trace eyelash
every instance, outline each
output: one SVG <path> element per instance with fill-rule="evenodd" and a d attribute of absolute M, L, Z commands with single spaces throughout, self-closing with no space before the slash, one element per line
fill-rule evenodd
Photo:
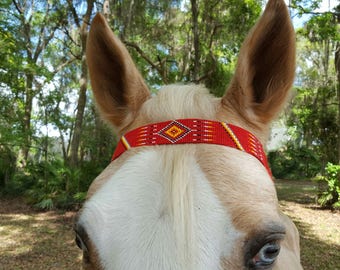
<path fill-rule="evenodd" d="M 263 269 L 270 269 L 275 262 L 280 252 L 280 246 L 278 241 L 271 241 L 261 246 L 261 247 L 253 257 L 249 260 L 250 269 L 258 270 Z"/>

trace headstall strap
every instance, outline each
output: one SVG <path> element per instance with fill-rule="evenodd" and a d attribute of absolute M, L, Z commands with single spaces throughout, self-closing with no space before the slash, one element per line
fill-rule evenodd
<path fill-rule="evenodd" d="M 234 125 L 216 121 L 196 119 L 179 119 L 146 125 L 133 130 L 125 134 L 119 141 L 111 161 L 116 159 L 127 150 L 134 147 L 173 144 L 189 144 L 194 143 L 215 144 L 235 148 L 248 153 L 257 158 L 264 166 L 272 178 L 272 175 L 262 144 L 253 134 L 244 129 Z"/>

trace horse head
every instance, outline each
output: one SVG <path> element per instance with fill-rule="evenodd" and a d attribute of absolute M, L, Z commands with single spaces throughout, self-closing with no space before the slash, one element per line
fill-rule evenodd
<path fill-rule="evenodd" d="M 262 146 L 266 143 L 271 122 L 281 110 L 294 80 L 295 66 L 295 35 L 284 0 L 270 0 L 262 16 L 250 32 L 241 49 L 235 74 L 223 98 L 212 97 L 204 87 L 193 85 L 172 85 L 163 87 L 155 96 L 151 94 L 122 42 L 114 35 L 103 17 L 99 14 L 94 18 L 88 38 L 86 54 L 94 96 L 102 116 L 112 124 L 121 138 L 112 162 L 93 182 L 88 192 L 88 197 L 76 220 L 75 227 L 78 245 L 83 249 L 83 269 L 128 270 L 164 270 L 301 269 L 299 254 L 299 235 L 292 221 L 280 211 L 276 191 Z"/>

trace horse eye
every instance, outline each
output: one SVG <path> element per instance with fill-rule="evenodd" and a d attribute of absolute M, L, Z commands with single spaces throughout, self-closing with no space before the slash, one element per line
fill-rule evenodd
<path fill-rule="evenodd" d="M 252 264 L 254 267 L 254 269 L 265 269 L 273 264 L 278 256 L 280 251 L 280 246 L 278 243 L 274 242 L 270 242 L 270 243 L 265 244 L 260 250 L 252 259 Z"/>

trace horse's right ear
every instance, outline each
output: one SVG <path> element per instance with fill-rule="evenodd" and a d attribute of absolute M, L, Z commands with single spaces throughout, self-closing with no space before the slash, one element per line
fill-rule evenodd
<path fill-rule="evenodd" d="M 236 112 L 249 123 L 256 124 L 259 126 L 268 126 L 271 121 L 276 117 L 284 105 L 290 89 L 294 80 L 295 68 L 295 33 L 290 18 L 286 4 L 283 0 L 269 0 L 265 10 L 260 19 L 249 34 L 241 49 L 235 74 L 227 92 L 222 100 L 224 105 Z"/>
<path fill-rule="evenodd" d="M 103 15 L 97 14 L 93 20 L 87 41 L 86 56 L 87 63 L 89 70 L 94 97 L 103 117 L 119 129 L 122 129 L 132 121 L 143 103 L 150 97 L 150 93 L 128 52 L 123 44 L 113 33 L 109 27 Z"/>

